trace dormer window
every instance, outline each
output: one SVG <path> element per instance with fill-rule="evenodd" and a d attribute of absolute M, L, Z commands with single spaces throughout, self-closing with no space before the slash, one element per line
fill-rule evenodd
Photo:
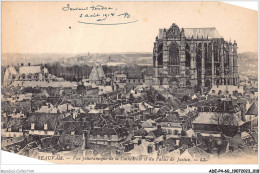
<path fill-rule="evenodd" d="M 31 123 L 31 130 L 34 130 L 35 128 L 35 123 Z"/>
<path fill-rule="evenodd" d="M 25 79 L 25 75 L 23 73 L 22 77 L 23 81 Z"/>
<path fill-rule="evenodd" d="M 19 127 L 19 132 L 22 132 L 22 126 Z"/>
<path fill-rule="evenodd" d="M 8 127 L 8 132 L 11 132 L 11 127 Z"/>
<path fill-rule="evenodd" d="M 47 124 L 44 124 L 44 130 L 48 130 Z"/>

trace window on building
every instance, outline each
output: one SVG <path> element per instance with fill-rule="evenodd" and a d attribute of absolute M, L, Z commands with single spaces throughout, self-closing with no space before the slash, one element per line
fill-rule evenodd
<path fill-rule="evenodd" d="M 178 134 L 178 130 L 174 130 L 174 134 L 177 135 Z"/>
<path fill-rule="evenodd" d="M 172 135 L 172 130 L 170 129 L 168 129 L 168 135 Z"/>
<path fill-rule="evenodd" d="M 212 90 L 212 93 L 215 94 L 215 90 Z"/>

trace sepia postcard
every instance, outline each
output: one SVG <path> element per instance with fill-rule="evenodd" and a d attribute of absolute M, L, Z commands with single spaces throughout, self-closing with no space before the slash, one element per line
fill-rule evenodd
<path fill-rule="evenodd" d="M 1 150 L 11 153 L 57 164 L 258 164 L 258 12 L 253 10 L 221 2 L 195 2 L 190 1 L 140 2 L 95 2 L 45 1 L 37 2 L 8 1 L 2 2 L 1 63 Z"/>

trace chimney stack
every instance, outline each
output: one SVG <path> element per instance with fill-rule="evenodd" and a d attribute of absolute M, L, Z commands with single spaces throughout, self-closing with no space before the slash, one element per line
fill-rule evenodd
<path fill-rule="evenodd" d="M 150 154 L 153 152 L 153 148 L 152 145 L 148 145 L 147 148 L 148 152 L 147 150 L 147 153 Z"/>
<path fill-rule="evenodd" d="M 89 141 L 90 131 L 89 130 L 85 130 L 83 134 L 83 151 L 85 149 L 89 149 Z"/>
<path fill-rule="evenodd" d="M 179 146 L 180 139 L 179 141 L 177 138 L 176 142 L 176 146 Z"/>
<path fill-rule="evenodd" d="M 157 150 L 159 150 L 159 142 L 157 140 L 155 143 L 155 150 L 159 151 Z"/>
<path fill-rule="evenodd" d="M 34 130 L 35 128 L 35 123 L 31 123 L 31 130 Z"/>
<path fill-rule="evenodd" d="M 116 157 L 120 157 L 121 155 L 121 151 L 120 150 L 116 150 Z"/>
<path fill-rule="evenodd" d="M 141 139 L 138 139 L 138 145 L 140 145 L 142 141 Z"/>
<path fill-rule="evenodd" d="M 134 149 L 134 143 L 131 141 L 129 144 L 129 151 L 133 149 Z"/>
<path fill-rule="evenodd" d="M 166 141 L 166 134 L 163 135 L 163 140 Z"/>
<path fill-rule="evenodd" d="M 129 152 L 129 144 L 124 144 L 124 148 L 125 146 L 124 150 L 125 152 Z"/>
<path fill-rule="evenodd" d="M 48 130 L 48 126 L 46 122 L 44 125 L 44 130 Z"/>

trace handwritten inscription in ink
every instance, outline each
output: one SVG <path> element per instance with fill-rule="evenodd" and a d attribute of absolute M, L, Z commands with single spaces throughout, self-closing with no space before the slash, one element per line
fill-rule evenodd
<path fill-rule="evenodd" d="M 83 7 L 78 7 L 72 6 L 69 4 L 68 4 L 64 7 L 62 7 L 62 10 L 68 12 L 80 12 L 79 17 L 78 15 L 79 19 L 78 22 L 81 23 L 87 24 L 102 25 L 114 25 L 127 24 L 137 22 L 137 20 L 135 20 L 131 19 L 131 16 L 129 12 L 124 11 L 118 12 L 121 11 L 116 8 L 103 6 L 101 5 L 95 5 Z M 115 20 L 117 20 L 120 22 L 115 22 Z M 106 21 L 106 23 L 101 23 L 104 21 Z"/>

